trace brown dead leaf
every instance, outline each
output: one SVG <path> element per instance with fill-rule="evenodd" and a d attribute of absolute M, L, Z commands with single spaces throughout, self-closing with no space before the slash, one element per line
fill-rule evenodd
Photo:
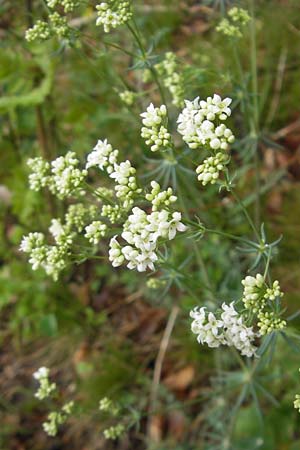
<path fill-rule="evenodd" d="M 169 412 L 168 419 L 168 433 L 172 436 L 174 440 L 179 441 L 183 440 L 186 424 L 186 420 L 184 415 L 181 411 L 177 410 L 176 410 Z"/>
<path fill-rule="evenodd" d="M 267 205 L 269 211 L 276 214 L 280 213 L 282 208 L 282 200 L 283 202 L 282 194 L 279 190 L 273 191 L 272 190 L 268 196 Z"/>
<path fill-rule="evenodd" d="M 177 372 L 173 373 L 164 379 L 164 384 L 169 388 L 173 390 L 185 390 L 192 382 L 194 378 L 195 374 L 195 370 L 193 366 L 189 365 Z"/>
<path fill-rule="evenodd" d="M 149 427 L 148 429 L 149 437 L 152 441 L 157 443 L 161 441 L 162 440 L 164 423 L 163 417 L 160 415 L 154 415 L 149 418 Z"/>
<path fill-rule="evenodd" d="M 79 347 L 74 354 L 73 359 L 73 363 L 75 366 L 79 363 L 83 361 L 87 358 L 89 351 L 89 346 L 87 342 L 83 342 Z"/>

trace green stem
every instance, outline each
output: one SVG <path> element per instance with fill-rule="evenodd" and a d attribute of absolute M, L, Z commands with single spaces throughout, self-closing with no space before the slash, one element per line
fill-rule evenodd
<path fill-rule="evenodd" d="M 251 64 L 251 79 L 252 83 L 253 105 L 253 120 L 250 121 L 250 131 L 254 138 L 253 148 L 254 154 L 255 178 L 255 190 L 256 194 L 255 209 L 255 222 L 257 226 L 260 222 L 260 187 L 259 164 L 258 146 L 257 137 L 259 133 L 259 115 L 258 92 L 257 58 L 256 39 L 256 29 L 254 9 L 254 0 L 250 0 L 250 10 L 251 14 L 250 29 L 250 36 L 251 50 L 250 54 Z"/>
<path fill-rule="evenodd" d="M 234 190 L 230 188 L 230 191 L 232 195 L 236 201 L 243 212 L 258 241 L 259 242 L 261 241 L 259 233 L 257 230 L 256 226 L 253 221 L 248 212 L 242 201 L 239 197 L 234 191 Z"/>
<path fill-rule="evenodd" d="M 147 55 L 141 39 L 139 35 L 138 29 L 136 24 L 133 20 L 134 26 L 133 28 L 129 23 L 127 23 L 127 26 L 129 30 L 134 38 L 142 54 L 144 60 L 147 65 L 158 88 L 161 96 L 162 101 L 166 106 L 166 101 L 164 93 L 156 71 L 154 67 L 149 63 L 147 59 Z M 135 26 L 136 29 L 134 29 Z"/>

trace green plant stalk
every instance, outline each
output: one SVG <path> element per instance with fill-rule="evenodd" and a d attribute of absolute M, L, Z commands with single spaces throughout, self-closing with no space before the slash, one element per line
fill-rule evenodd
<path fill-rule="evenodd" d="M 251 69 L 252 92 L 253 94 L 253 122 L 250 118 L 250 131 L 253 136 L 254 141 L 253 144 L 254 161 L 255 173 L 255 190 L 256 194 L 255 209 L 255 220 L 256 226 L 259 226 L 261 213 L 260 212 L 260 187 L 259 164 L 258 144 L 259 126 L 259 116 L 258 93 L 257 59 L 256 40 L 256 29 L 254 9 L 254 0 L 250 0 L 250 11 L 251 15 L 250 28 L 250 39 L 251 49 L 250 53 Z"/>

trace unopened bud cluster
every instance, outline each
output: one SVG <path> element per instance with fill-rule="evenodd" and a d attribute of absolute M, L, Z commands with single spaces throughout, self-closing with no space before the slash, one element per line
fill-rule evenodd
<path fill-rule="evenodd" d="M 47 7 L 51 10 L 48 17 L 48 21 L 37 20 L 37 22 L 30 28 L 25 32 L 25 37 L 28 42 L 39 41 L 45 41 L 53 36 L 57 36 L 61 40 L 70 40 L 74 33 L 68 24 L 68 21 L 65 15 L 63 15 L 62 11 L 66 14 L 74 11 L 80 4 L 82 0 L 46 0 Z M 58 7 L 60 12 L 54 10 Z"/>
<path fill-rule="evenodd" d="M 251 20 L 249 13 L 243 8 L 234 7 L 229 10 L 228 14 L 228 18 L 222 19 L 220 23 L 217 27 L 217 31 L 227 36 L 237 38 L 242 38 L 242 30 L 245 25 Z"/>
<path fill-rule="evenodd" d="M 47 421 L 43 423 L 43 428 L 46 433 L 50 436 L 52 437 L 56 436 L 59 428 L 59 426 L 63 425 L 67 420 L 72 413 L 74 407 L 74 403 L 75 402 L 71 401 L 62 406 L 61 410 L 57 411 L 53 411 L 49 413 L 47 417 Z"/>
<path fill-rule="evenodd" d="M 60 273 L 65 268 L 68 263 L 69 258 L 72 252 L 72 247 L 76 238 L 83 230 L 98 214 L 98 209 L 93 205 L 85 205 L 79 202 L 78 204 L 70 205 L 65 216 L 65 220 L 64 224 L 60 219 L 52 219 L 51 224 L 49 228 L 49 232 L 54 242 L 53 244 L 47 244 L 44 233 L 35 232 L 23 237 L 20 247 L 20 250 L 29 255 L 29 262 L 32 266 L 33 271 L 39 268 L 44 269 L 48 276 L 52 276 L 55 281 Z M 86 237 L 92 240 L 91 232 Z M 105 231 L 102 228 L 102 233 Z"/>
<path fill-rule="evenodd" d="M 152 203 L 152 211 L 156 211 L 163 205 L 167 207 L 171 205 L 172 203 L 176 202 L 177 198 L 178 197 L 173 194 L 173 190 L 170 186 L 167 190 L 163 191 L 162 192 L 160 185 L 155 181 L 151 181 L 151 185 L 152 189 L 150 194 L 146 194 L 145 198 Z"/>
<path fill-rule="evenodd" d="M 156 290 L 165 286 L 166 284 L 166 280 L 153 277 L 152 277 L 148 279 L 146 283 L 148 289 L 155 290 Z"/>
<path fill-rule="evenodd" d="M 211 156 L 205 159 L 202 164 L 201 164 L 196 168 L 196 172 L 198 175 L 198 180 L 201 181 L 204 186 L 209 183 L 215 184 L 219 177 L 220 171 L 222 171 L 228 162 L 228 157 L 225 153 L 218 152 L 215 156 Z"/>
<path fill-rule="evenodd" d="M 159 150 L 164 150 L 170 146 L 171 138 L 170 134 L 167 129 L 167 110 L 165 105 L 161 105 L 160 107 L 156 107 L 151 103 L 145 112 L 141 114 L 143 126 L 141 130 L 141 135 L 142 137 L 150 148 L 153 153 Z"/>
<path fill-rule="evenodd" d="M 242 300 L 246 309 L 251 311 L 256 316 L 258 321 L 257 324 L 261 335 L 267 334 L 275 330 L 285 328 L 286 322 L 279 317 L 272 309 L 276 299 L 280 299 L 283 295 L 280 289 L 279 283 L 277 280 L 273 282 L 272 286 L 268 286 L 264 278 L 261 274 L 257 274 L 255 277 L 247 276 L 242 282 L 244 288 Z"/>
<path fill-rule="evenodd" d="M 155 65 L 156 70 L 161 77 L 163 81 L 164 85 L 170 92 L 172 96 L 172 102 L 175 106 L 180 107 L 184 104 L 184 80 L 182 75 L 178 72 L 178 68 L 179 69 L 175 54 L 171 52 L 167 52 L 163 61 Z"/>
<path fill-rule="evenodd" d="M 31 174 L 29 176 L 29 185 L 32 190 L 37 191 L 44 187 L 48 187 L 51 192 L 60 199 L 63 199 L 71 195 L 79 194 L 83 189 L 83 183 L 87 174 L 87 170 L 82 170 L 78 168 L 79 162 L 75 153 L 70 151 L 65 154 L 67 155 L 56 158 L 51 164 L 40 157 L 28 159 L 28 165 L 31 170 Z"/>
<path fill-rule="evenodd" d="M 119 93 L 120 98 L 124 104 L 130 106 L 134 104 L 135 98 L 135 93 L 131 91 L 127 90 Z"/>

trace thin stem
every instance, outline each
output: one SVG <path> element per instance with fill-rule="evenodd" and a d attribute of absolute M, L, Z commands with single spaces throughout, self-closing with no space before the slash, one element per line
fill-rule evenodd
<path fill-rule="evenodd" d="M 133 28 L 129 23 L 127 23 L 127 26 L 129 30 L 134 38 L 142 54 L 144 60 L 148 67 L 159 90 L 161 97 L 162 101 L 166 106 L 166 101 L 165 96 L 156 71 L 154 67 L 147 60 L 147 55 L 141 39 L 139 35 L 138 28 L 135 22 L 133 20 L 134 26 Z M 134 29 L 135 26 L 136 29 Z"/>
<path fill-rule="evenodd" d="M 165 356 L 169 343 L 170 339 L 177 317 L 179 313 L 179 306 L 173 306 L 162 338 L 157 358 L 155 364 L 153 379 L 150 398 L 150 403 L 148 423 L 148 435 L 150 434 L 151 422 L 151 418 L 156 404 L 158 391 L 161 375 L 162 367 Z"/>
<path fill-rule="evenodd" d="M 253 120 L 250 121 L 251 133 L 254 137 L 253 150 L 254 155 L 255 177 L 255 190 L 256 194 L 255 209 L 255 222 L 257 226 L 260 222 L 260 186 L 259 165 L 258 144 L 257 137 L 259 133 L 259 115 L 258 92 L 257 60 L 256 39 L 256 29 L 254 9 L 254 0 L 251 0 L 250 3 L 251 18 L 250 25 L 250 34 L 251 50 L 250 54 L 251 64 L 251 79 L 252 83 L 253 105 Z"/>
<path fill-rule="evenodd" d="M 233 189 L 230 188 L 230 191 L 236 201 L 242 210 L 246 218 L 256 237 L 259 243 L 261 239 L 260 238 L 259 232 L 257 230 L 256 226 L 253 221 L 248 212 L 242 201 Z"/>
<path fill-rule="evenodd" d="M 200 268 L 200 270 L 203 275 L 204 281 L 209 291 L 209 295 L 211 300 L 214 300 L 214 297 L 212 285 L 203 259 L 196 242 L 193 239 L 193 247 L 196 254 L 197 261 Z M 181 206 L 184 212 L 186 217 L 188 217 L 188 212 L 185 204 L 183 200 L 183 196 L 179 194 L 181 194 L 179 186 L 178 186 L 177 190 L 178 190 Z"/>

